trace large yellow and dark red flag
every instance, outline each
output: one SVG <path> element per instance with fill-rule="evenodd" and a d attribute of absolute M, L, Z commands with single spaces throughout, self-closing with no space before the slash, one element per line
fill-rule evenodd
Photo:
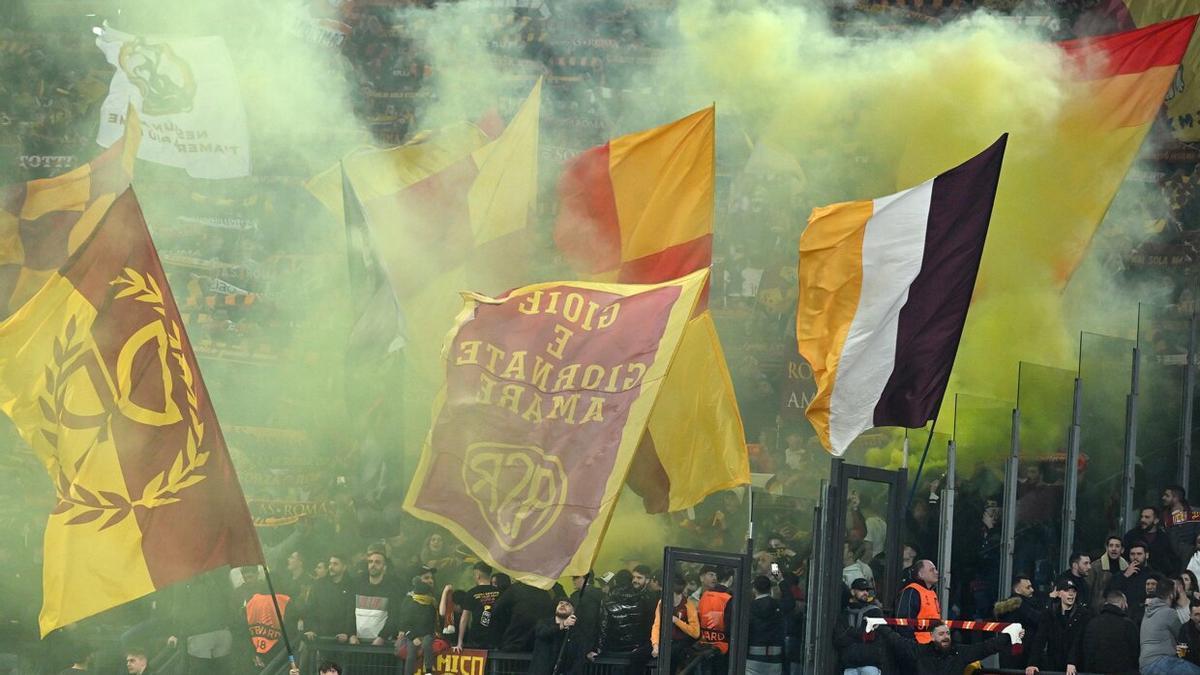
<path fill-rule="evenodd" d="M 42 635 L 218 566 L 261 563 L 260 546 L 201 375 L 129 179 L 133 155 L 120 142 L 93 163 L 56 178 L 36 181 L 5 190 L 0 234 L 0 292 L 7 303 L 0 325 L 0 406 L 49 471 L 58 498 L 47 524 L 44 546 Z"/>
<path fill-rule="evenodd" d="M 445 386 L 437 400 L 418 471 L 406 496 L 405 508 L 418 517 L 444 526 L 484 559 L 522 581 L 547 589 L 564 574 L 581 575 L 589 571 L 649 418 L 672 371 L 682 364 L 673 361 L 709 273 L 705 269 L 653 286 L 574 282 L 550 282 L 521 287 L 495 299 L 471 293 L 447 340 L 444 355 Z"/>
<path fill-rule="evenodd" d="M 560 208 L 554 234 L 556 245 L 577 271 L 622 283 L 657 283 L 711 266 L 715 178 L 715 109 L 710 107 L 671 123 L 611 140 L 568 161 L 559 184 Z M 707 303 L 707 285 L 694 318 L 689 322 L 673 372 L 653 413 L 629 483 L 652 512 L 685 510 L 713 492 L 749 483 L 750 475 L 743 428 L 726 362 Z"/>

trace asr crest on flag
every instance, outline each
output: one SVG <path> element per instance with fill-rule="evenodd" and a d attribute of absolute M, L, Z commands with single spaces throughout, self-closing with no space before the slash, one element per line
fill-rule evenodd
<path fill-rule="evenodd" d="M 707 269 L 679 279 L 649 286 L 556 281 L 519 288 L 497 299 L 470 293 L 443 352 L 446 385 L 435 404 L 434 419 L 405 508 L 417 516 L 446 527 L 482 557 L 526 583 L 549 588 L 563 573 L 584 574 L 591 564 L 655 402 L 707 278 Z"/>

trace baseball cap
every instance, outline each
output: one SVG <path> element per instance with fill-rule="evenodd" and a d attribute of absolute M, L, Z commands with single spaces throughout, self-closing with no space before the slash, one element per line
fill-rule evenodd
<path fill-rule="evenodd" d="M 1078 591 L 1078 586 L 1073 580 L 1066 578 L 1061 578 L 1056 583 L 1056 591 L 1074 590 Z"/>
<path fill-rule="evenodd" d="M 870 581 L 869 581 L 864 578 L 857 578 L 851 584 L 851 590 L 864 590 L 866 591 L 873 590 L 873 586 Z"/>

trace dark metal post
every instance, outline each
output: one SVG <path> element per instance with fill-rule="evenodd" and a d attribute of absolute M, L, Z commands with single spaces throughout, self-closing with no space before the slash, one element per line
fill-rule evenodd
<path fill-rule="evenodd" d="M 1135 473 L 1137 456 L 1137 434 L 1140 367 L 1140 346 L 1136 344 L 1132 352 L 1132 364 L 1131 387 L 1126 403 L 1126 422 L 1121 493 L 1121 529 L 1127 531 L 1133 528 L 1136 521 L 1134 514 Z"/>
<path fill-rule="evenodd" d="M 1060 561 L 1065 563 L 1073 553 L 1077 512 L 1078 471 L 1082 406 L 1082 385 L 1081 378 L 1077 376 L 1074 381 L 1073 404 L 1071 425 L 1068 430 L 1068 441 L 1064 474 L 1063 517 L 1060 545 Z"/>
<path fill-rule="evenodd" d="M 906 512 L 911 511 L 915 496 L 920 489 L 919 483 L 930 447 L 933 437 L 937 422 L 936 415 L 932 420 L 924 450 L 915 475 L 913 485 L 909 492 L 906 508 Z"/>
<path fill-rule="evenodd" d="M 956 444 L 954 440 L 948 441 L 947 469 L 946 476 L 941 498 L 938 565 L 941 571 L 941 580 L 939 592 L 939 599 L 942 608 L 950 608 L 949 597 L 953 574 L 953 566 L 952 549 L 954 516 L 956 489 Z"/>
<path fill-rule="evenodd" d="M 1009 589 L 1014 573 L 1014 567 L 1016 522 L 1016 496 L 1019 471 L 1020 429 L 1020 408 L 1014 408 L 1012 412 L 1010 451 L 1010 455 L 1005 464 L 1005 475 L 1002 526 L 1002 547 L 999 586 L 996 597 L 1003 598 L 1008 596 Z"/>
<path fill-rule="evenodd" d="M 832 673 L 837 658 L 831 647 L 830 630 L 836 620 L 839 608 L 834 598 L 840 597 L 838 590 L 841 583 L 841 556 L 845 537 L 846 497 L 843 487 L 846 483 L 844 472 L 845 467 L 844 460 L 835 457 L 831 462 L 827 504 L 829 509 L 826 521 L 827 527 L 822 544 L 821 583 L 817 590 L 820 601 L 819 613 L 809 615 L 809 620 L 817 623 L 814 648 L 816 659 L 814 672 L 820 675 Z"/>
<path fill-rule="evenodd" d="M 1190 461 L 1191 457 L 1195 374 L 1195 357 L 1197 337 L 1197 312 L 1192 312 L 1190 320 L 1188 346 L 1184 384 L 1182 417 L 1181 422 L 1181 441 L 1179 446 L 1178 473 L 1186 490 L 1190 491 L 1191 487 Z"/>
<path fill-rule="evenodd" d="M 821 616 L 822 598 L 822 589 L 823 557 L 828 531 L 828 520 L 831 509 L 829 482 L 821 480 L 819 504 L 815 507 L 813 517 L 814 523 L 812 540 L 813 548 L 808 571 L 806 594 L 807 603 L 805 608 L 808 619 L 805 624 L 804 663 L 804 672 L 816 672 L 816 655 L 819 636 L 818 632 L 819 622 L 812 619 Z"/>

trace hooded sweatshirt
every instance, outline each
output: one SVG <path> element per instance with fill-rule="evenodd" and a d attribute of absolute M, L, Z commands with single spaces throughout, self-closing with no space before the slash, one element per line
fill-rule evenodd
<path fill-rule="evenodd" d="M 1147 603 L 1140 630 L 1141 646 L 1139 660 L 1140 668 L 1145 669 L 1153 662 L 1165 656 L 1176 657 L 1176 637 L 1182 624 L 1178 612 L 1164 600 L 1159 598 L 1150 598 Z"/>

